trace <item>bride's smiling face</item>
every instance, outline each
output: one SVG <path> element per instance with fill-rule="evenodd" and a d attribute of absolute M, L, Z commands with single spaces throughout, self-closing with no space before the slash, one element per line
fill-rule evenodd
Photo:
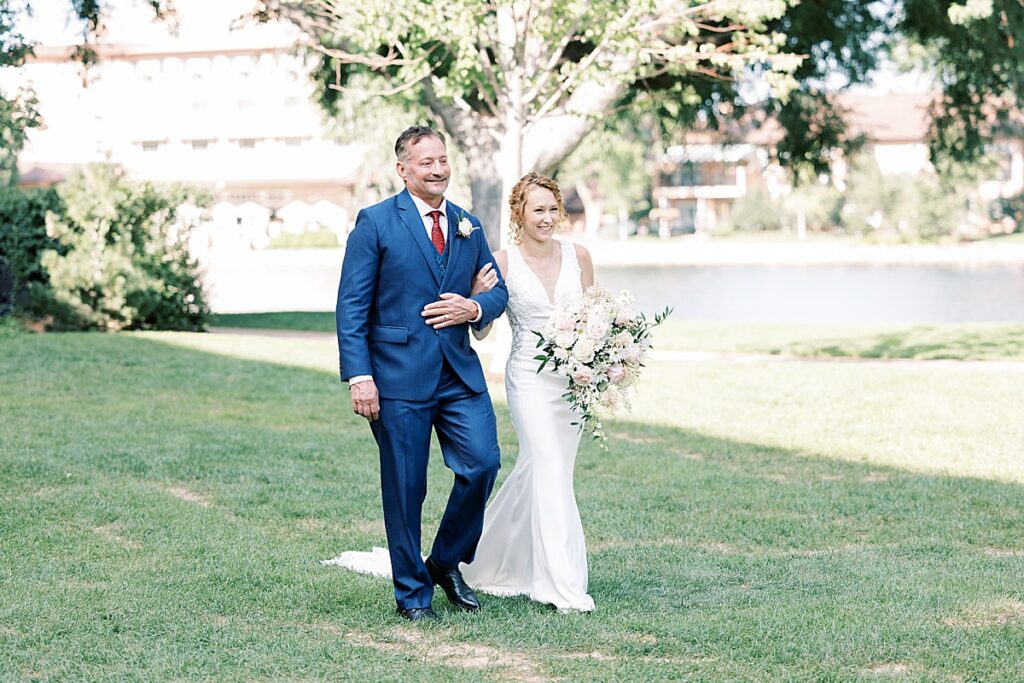
<path fill-rule="evenodd" d="M 558 227 L 561 219 L 558 202 L 554 194 L 548 189 L 538 186 L 531 186 L 526 190 L 522 218 L 523 238 L 535 242 L 544 242 L 550 240 Z"/>

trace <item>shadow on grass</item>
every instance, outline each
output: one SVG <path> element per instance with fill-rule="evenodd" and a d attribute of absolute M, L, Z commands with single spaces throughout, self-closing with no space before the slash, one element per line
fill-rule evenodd
<path fill-rule="evenodd" d="M 411 635 L 398 624 L 387 582 L 318 564 L 340 551 L 383 545 L 375 449 L 366 423 L 349 412 L 346 393 L 332 374 L 203 353 L 125 335 L 49 335 L 6 340 L 0 387 L 0 485 L 6 498 L 0 509 L 0 669 L 55 678 L 138 678 L 343 677 L 360 680 L 426 679 L 477 680 L 483 675 L 573 679 L 850 679 L 896 668 L 911 678 L 1016 678 L 1021 672 L 1024 486 L 979 479 L 933 476 L 852 464 L 643 423 L 612 422 L 609 454 L 586 443 L 577 461 L 576 490 L 590 548 L 590 589 L 599 609 L 592 615 L 563 616 L 527 600 L 489 598 L 481 615 L 458 615 L 439 597 L 446 624 Z M 434 452 L 424 519 L 426 549 L 443 507 L 451 477 Z M 497 404 L 505 478 L 512 467 L 516 448 L 506 409 Z"/>

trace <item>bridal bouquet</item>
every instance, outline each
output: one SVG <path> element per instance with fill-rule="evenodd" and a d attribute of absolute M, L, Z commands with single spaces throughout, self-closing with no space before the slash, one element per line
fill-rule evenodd
<path fill-rule="evenodd" d="M 534 332 L 540 353 L 534 358 L 540 362 L 538 373 L 550 362 L 555 371 L 569 380 L 568 389 L 563 396 L 580 416 L 580 420 L 573 423 L 603 443 L 607 438 L 602 428 L 601 414 L 632 409 L 627 390 L 638 378 L 651 345 L 650 338 L 651 329 L 662 323 L 672 311 L 668 308 L 651 320 L 634 310 L 632 296 L 624 290 L 615 298 L 604 288 L 594 284 L 583 293 L 560 299 L 556 310 L 543 330 Z"/>

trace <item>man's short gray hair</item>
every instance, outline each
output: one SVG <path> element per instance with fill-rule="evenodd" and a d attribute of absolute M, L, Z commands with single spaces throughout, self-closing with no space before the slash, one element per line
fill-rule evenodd
<path fill-rule="evenodd" d="M 400 134 L 395 144 L 395 152 L 397 157 L 400 162 L 405 162 L 408 157 L 409 147 L 426 137 L 434 137 L 440 140 L 443 144 L 447 144 L 443 134 L 436 130 L 427 126 L 416 125 L 408 128 Z"/>

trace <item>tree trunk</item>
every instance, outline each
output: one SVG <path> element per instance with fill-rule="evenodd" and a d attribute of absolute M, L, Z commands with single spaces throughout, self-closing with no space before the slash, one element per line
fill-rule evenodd
<path fill-rule="evenodd" d="M 593 189 L 589 186 L 587 181 L 576 183 L 576 190 L 583 205 L 584 209 L 584 232 L 587 237 L 596 237 L 603 217 L 603 207 L 604 203 L 597 195 Z"/>
<path fill-rule="evenodd" d="M 497 166 L 497 143 L 491 148 L 479 145 L 462 150 L 468 161 L 471 196 L 473 212 L 480 220 L 484 229 L 484 234 L 492 250 L 500 248 L 502 241 L 502 204 L 504 188 L 503 177 Z"/>

